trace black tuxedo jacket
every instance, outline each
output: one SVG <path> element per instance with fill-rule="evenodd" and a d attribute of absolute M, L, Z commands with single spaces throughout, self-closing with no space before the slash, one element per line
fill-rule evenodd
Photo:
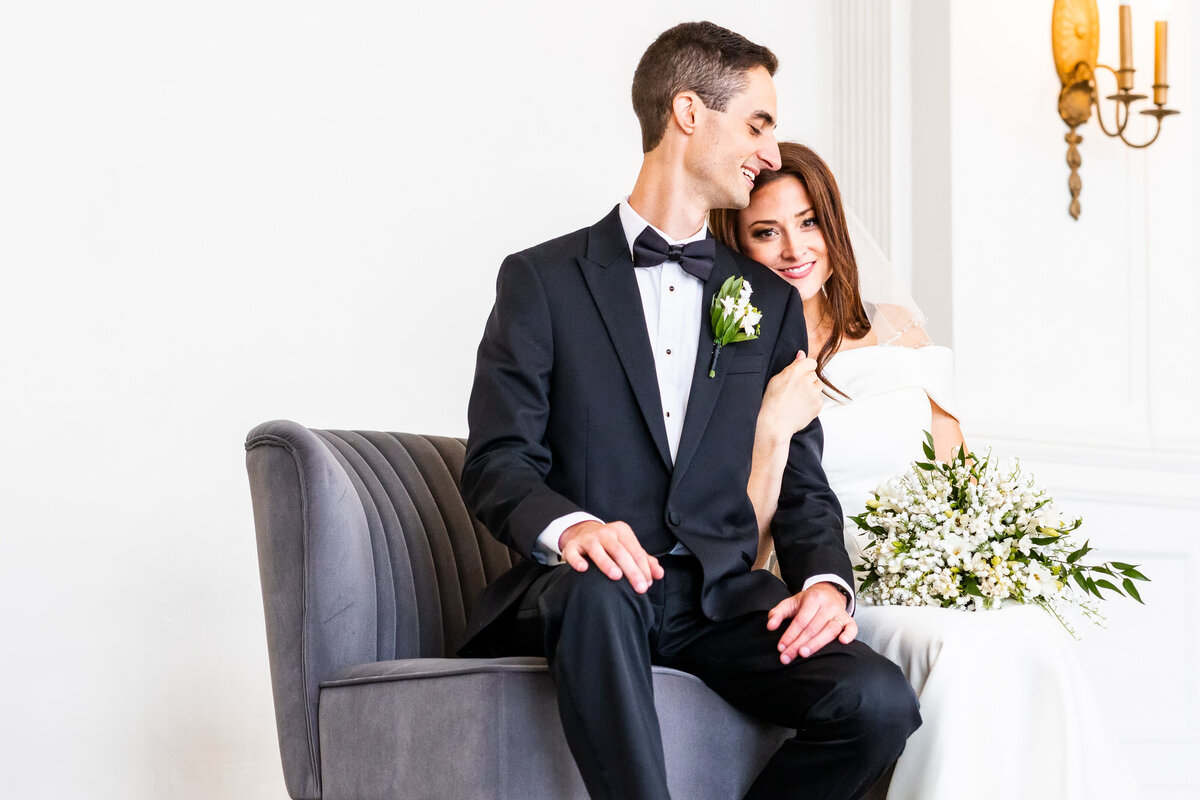
<path fill-rule="evenodd" d="M 705 576 L 700 605 L 714 621 L 773 606 L 815 574 L 837 574 L 852 586 L 851 566 L 844 547 L 842 512 L 821 468 L 822 432 L 817 420 L 794 436 L 772 529 L 785 585 L 765 571 L 751 571 L 757 548 L 757 523 L 746 491 L 757 416 L 767 381 L 807 346 L 801 300 L 795 289 L 763 266 L 718 244 L 714 269 L 703 290 L 710 299 L 730 275 L 742 275 L 753 284 L 752 303 L 763 313 L 759 338 L 723 347 L 714 378 L 709 377 L 713 335 L 705 302 L 697 360 L 676 460 L 671 462 L 653 357 L 632 260 L 616 207 L 599 223 L 508 257 L 499 270 L 496 300 L 480 345 L 469 411 L 469 437 L 461 484 L 469 507 L 497 538 L 529 559 L 538 535 L 553 519 L 583 510 L 606 521 L 626 521 L 649 552 L 661 556 L 679 540 L 699 559 Z M 468 622 L 468 643 L 506 611 L 545 567 L 527 559 L 486 588 Z"/>

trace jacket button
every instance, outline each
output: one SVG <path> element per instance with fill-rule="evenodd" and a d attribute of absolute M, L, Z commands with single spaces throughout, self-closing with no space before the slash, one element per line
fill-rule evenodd
<path fill-rule="evenodd" d="M 674 526 L 678 526 L 681 522 L 681 518 L 679 514 L 674 511 L 670 511 L 668 517 L 670 524 Z"/>

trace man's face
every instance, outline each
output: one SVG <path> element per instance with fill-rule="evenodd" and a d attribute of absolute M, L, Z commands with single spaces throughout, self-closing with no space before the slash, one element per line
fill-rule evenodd
<path fill-rule="evenodd" d="M 687 167 L 696 183 L 696 191 L 707 199 L 709 208 L 746 208 L 757 174 L 764 169 L 777 170 L 780 166 L 780 155 L 775 137 L 776 115 L 776 92 L 772 78 L 765 68 L 760 66 L 746 73 L 748 80 L 746 88 L 731 99 L 725 111 L 719 112 L 702 106 L 697 118 L 696 137 L 689 148 Z"/>

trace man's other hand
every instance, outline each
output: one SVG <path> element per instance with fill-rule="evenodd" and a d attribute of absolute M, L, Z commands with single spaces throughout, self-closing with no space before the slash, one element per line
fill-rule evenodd
<path fill-rule="evenodd" d="M 559 546 L 562 557 L 571 567 L 580 572 L 587 571 L 590 560 L 611 580 L 627 579 L 638 594 L 647 591 L 652 581 L 663 577 L 664 571 L 657 559 L 646 552 L 628 524 L 619 521 L 602 524 L 594 520 L 587 520 L 568 527 L 559 538 Z"/>
<path fill-rule="evenodd" d="M 815 653 L 835 638 L 847 645 L 855 639 L 858 631 L 857 624 L 848 612 L 846 596 L 830 582 L 819 582 L 779 603 L 768 614 L 768 630 L 777 630 L 786 619 L 792 620 L 781 637 L 778 647 L 782 663 L 789 664 L 798 655 L 804 659 Z"/>

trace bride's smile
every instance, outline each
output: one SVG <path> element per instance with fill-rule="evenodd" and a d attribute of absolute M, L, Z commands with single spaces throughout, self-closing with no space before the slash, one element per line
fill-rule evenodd
<path fill-rule="evenodd" d="M 793 280 L 799 280 L 808 276 L 812 271 L 816 263 L 816 259 L 813 259 L 794 266 L 781 266 L 774 268 L 786 279 Z"/>

